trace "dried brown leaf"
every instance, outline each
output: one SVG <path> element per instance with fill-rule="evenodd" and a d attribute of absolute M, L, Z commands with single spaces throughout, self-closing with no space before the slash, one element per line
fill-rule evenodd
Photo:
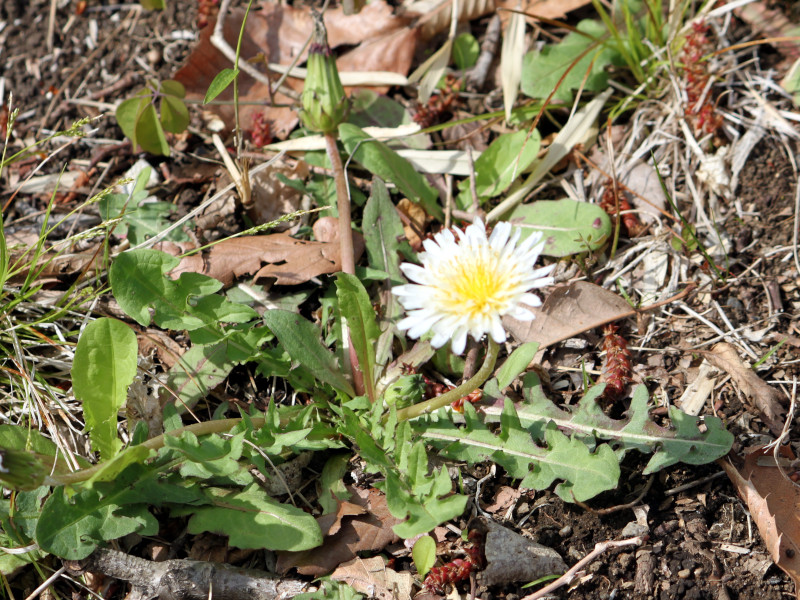
<path fill-rule="evenodd" d="M 407 600 L 411 598 L 412 576 L 407 572 L 399 573 L 387 567 L 382 557 L 378 556 L 370 558 L 356 558 L 339 566 L 331 575 L 332 580 L 344 582 L 352 587 L 357 591 L 377 600 Z"/>
<path fill-rule="evenodd" d="M 800 521 L 797 516 L 800 509 L 800 487 L 782 474 L 771 449 L 759 448 L 747 456 L 741 472 L 727 460 L 718 461 L 734 484 L 740 496 L 746 503 L 768 550 L 776 565 L 788 574 L 795 581 L 796 593 L 800 599 L 797 587 L 800 583 Z M 784 458 L 793 459 L 788 448 L 784 447 L 780 449 Z"/>
<path fill-rule="evenodd" d="M 301 552 L 279 552 L 275 571 L 283 574 L 293 568 L 297 568 L 298 572 L 305 575 L 320 576 L 330 572 L 338 565 L 356 557 L 358 552 L 367 551 L 380 551 L 388 544 L 398 539 L 391 528 L 401 521 L 391 515 L 386 504 L 385 496 L 377 490 L 362 490 L 354 488 L 348 488 L 352 495 L 351 502 L 365 510 L 365 514 L 339 518 L 340 527 L 331 535 L 326 535 L 322 546 Z M 324 516 L 317 520 L 328 527 L 333 524 L 330 516 Z"/>
<path fill-rule="evenodd" d="M 338 230 L 335 217 L 324 217 L 313 224 L 316 236 L 330 241 L 308 241 L 295 239 L 286 233 L 226 239 L 213 246 L 207 255 L 194 254 L 181 259 L 181 263 L 169 275 L 177 277 L 183 272 L 199 272 L 219 280 L 226 286 L 230 286 L 235 279 L 253 274 L 256 282 L 268 278 L 275 278 L 278 285 L 297 285 L 320 275 L 333 273 L 341 270 Z M 155 245 L 163 251 L 176 255 L 191 249 L 168 243 Z M 359 260 L 364 250 L 363 236 L 354 231 L 355 261 Z"/>
<path fill-rule="evenodd" d="M 620 296 L 591 283 L 579 281 L 566 286 L 556 288 L 545 301 L 541 307 L 530 309 L 537 317 L 532 321 L 520 321 L 506 316 L 503 322 L 506 328 L 520 342 L 536 341 L 540 343 L 540 349 L 575 336 L 581 333 L 631 315 L 635 312 L 628 303 Z"/>
<path fill-rule="evenodd" d="M 339 71 L 389 71 L 407 75 L 416 46 L 416 31 L 406 27 L 409 19 L 394 15 L 391 7 L 383 1 L 372 2 L 357 14 L 345 16 L 341 7 L 326 11 L 324 18 L 331 47 L 356 46 L 337 57 Z M 242 60 L 260 59 L 250 63 L 266 74 L 265 62 L 288 66 L 302 50 L 312 31 L 313 23 L 308 6 L 295 7 L 265 0 L 260 11 L 250 13 L 242 42 Z M 261 111 L 275 138 L 284 140 L 297 123 L 297 112 L 286 106 L 270 106 L 270 95 L 267 86 L 242 72 L 240 76 L 240 120 L 245 131 L 251 129 L 254 114 Z M 173 77 L 185 85 L 188 99 L 202 99 L 214 77 L 223 69 L 232 67 L 230 61 L 210 42 L 213 25 L 202 29 L 197 45 L 185 64 Z M 222 35 L 231 47 L 235 49 L 244 14 L 244 10 L 234 10 L 226 17 Z M 233 122 L 233 106 L 215 104 L 212 109 L 230 126 Z M 303 81 L 289 76 L 284 85 L 295 93 L 302 91 Z M 271 104 L 291 105 L 294 101 L 289 96 L 279 93 L 273 96 Z M 233 99 L 232 86 L 216 99 L 223 101 Z M 268 76 L 273 83 L 281 76 L 271 71 Z"/>
<path fill-rule="evenodd" d="M 743 363 L 735 347 L 725 342 L 714 345 L 710 352 L 702 352 L 708 361 L 731 376 L 743 393 L 752 400 L 772 432 L 778 436 L 782 430 L 785 414 L 785 410 L 782 405 L 784 398 L 780 392 L 766 383 L 749 367 Z"/>
<path fill-rule="evenodd" d="M 529 14 L 551 19 L 560 19 L 566 16 L 568 12 L 589 4 L 592 0 L 522 0 L 521 4 L 519 0 L 458 0 L 459 21 L 470 21 L 494 12 L 498 9 L 520 10 Z M 409 14 L 424 15 L 419 24 L 422 39 L 427 40 L 449 28 L 452 8 L 452 0 L 419 0 L 408 5 L 407 9 Z M 505 22 L 508 18 L 510 13 L 502 10 L 499 13 Z"/>

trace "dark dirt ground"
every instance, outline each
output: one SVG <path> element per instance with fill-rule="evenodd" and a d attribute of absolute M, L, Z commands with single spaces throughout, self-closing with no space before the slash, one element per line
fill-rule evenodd
<path fill-rule="evenodd" d="M 658 473 L 637 505 L 645 510 L 650 536 L 646 546 L 607 553 L 591 564 L 584 578 L 569 591 L 560 590 L 554 597 L 575 600 L 645 599 L 782 600 L 793 596 L 795 586 L 785 574 L 774 566 L 743 504 L 717 464 L 696 467 L 679 465 Z M 64 103 L 69 99 L 86 98 L 131 73 L 130 85 L 92 99 L 114 104 L 136 89 L 146 68 L 163 78 L 172 74 L 190 50 L 191 42 L 174 38 L 173 31 L 194 31 L 195 2 L 170 1 L 165 13 L 142 12 L 134 28 L 121 30 L 119 16 L 126 16 L 127 9 L 107 11 L 108 3 L 91 2 L 83 16 L 75 16 L 75 2 L 59 2 L 54 40 L 55 55 L 46 49 L 48 1 L 4 0 L 0 6 L 0 20 L 7 24 L 0 34 L 2 81 L 5 95 L 12 91 L 22 113 L 16 129 L 17 138 L 30 139 L 42 132 L 65 128 L 78 117 L 99 115 L 102 110 L 85 104 Z M 800 283 L 787 258 L 792 238 L 795 184 L 791 165 L 779 140 L 767 138 L 759 144 L 742 173 L 738 198 L 751 214 L 743 221 L 729 218 L 725 229 L 737 243 L 730 270 L 736 276 L 761 257 L 758 277 L 735 278 L 715 293 L 716 300 L 727 308 L 734 327 L 769 317 L 769 292 L 781 303 L 773 332 L 794 336 L 775 353 L 772 370 L 758 372 L 765 380 L 789 381 L 798 374 Z M 511 527 L 525 519 L 519 530 L 560 553 L 572 565 L 601 541 L 620 539 L 625 526 L 636 520 L 631 508 L 603 515 L 563 502 L 552 493 L 524 492 L 511 514 Z M 92 125 L 99 131 L 60 154 L 47 169 L 57 172 L 65 162 L 95 171 L 90 186 L 105 186 L 135 161 L 129 146 L 119 145 L 109 154 L 105 149 L 124 140 L 109 111 Z M 673 327 L 672 335 L 651 341 L 649 350 L 634 351 L 634 361 L 646 365 L 650 356 L 663 354 L 663 372 L 679 384 L 672 387 L 678 396 L 688 381 L 678 370 L 681 356 L 674 350 L 715 336 L 694 320 L 688 333 Z M 737 436 L 736 452 L 753 443 L 757 435 L 768 432 L 752 407 L 742 402 L 729 382 L 719 390 L 719 414 Z M 648 479 L 641 477 L 642 460 L 630 456 L 623 488 L 589 502 L 592 509 L 611 507 L 636 499 Z M 479 597 L 515 600 L 529 592 L 510 585 L 505 589 L 478 589 Z M 502 485 L 514 485 L 500 475 L 482 488 L 482 505 L 489 505 Z M 202 196 L 200 186 L 167 184 L 173 197 Z M 187 172 L 197 163 L 187 151 L 173 158 Z M 27 587 L 24 575 L 11 584 L 20 594 Z M 13 225 L 16 207 L 12 204 L 5 222 Z M 15 166 L 23 171 L 36 164 L 37 158 Z M 94 43 L 90 23 L 93 19 L 99 26 Z M 712 313 L 707 317 L 723 329 L 725 325 Z M 45 197 L 24 199 L 42 206 Z M 0 182 L 3 203 L 9 194 Z M 689 300 L 699 313 L 703 308 Z"/>

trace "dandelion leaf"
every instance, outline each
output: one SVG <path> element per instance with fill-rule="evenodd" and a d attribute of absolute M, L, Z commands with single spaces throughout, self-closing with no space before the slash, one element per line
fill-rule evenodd
<path fill-rule="evenodd" d="M 636 387 L 625 419 L 612 419 L 602 412 L 597 400 L 604 390 L 604 384 L 596 385 L 590 389 L 571 412 L 557 407 L 544 396 L 537 376 L 529 372 L 524 381 L 526 402 L 518 408 L 519 417 L 524 427 L 539 439 L 542 421 L 552 421 L 559 429 L 569 431 L 589 445 L 593 444 L 595 439 L 610 440 L 620 457 L 628 450 L 635 449 L 653 455 L 645 470 L 645 474 L 653 473 L 678 462 L 693 464 L 705 464 L 727 454 L 733 441 L 733 435 L 724 429 L 722 421 L 716 417 L 707 416 L 702 419 L 688 415 L 675 407 L 670 407 L 669 415 L 673 427 L 662 427 L 649 418 L 649 396 L 645 385 Z"/>
<path fill-rule="evenodd" d="M 543 430 L 544 445 L 539 445 L 521 422 L 516 410 L 510 400 L 506 400 L 501 417 L 501 429 L 499 434 L 492 433 L 470 405 L 464 405 L 466 427 L 460 427 L 440 412 L 420 421 L 421 434 L 440 449 L 440 455 L 473 463 L 488 459 L 500 465 L 514 478 L 522 479 L 522 486 L 543 490 L 558 480 L 556 492 L 567 501 L 584 501 L 616 486 L 619 476 L 619 465 L 615 454 L 609 445 L 601 445 L 593 451 L 581 439 L 566 437 L 552 421 Z"/>

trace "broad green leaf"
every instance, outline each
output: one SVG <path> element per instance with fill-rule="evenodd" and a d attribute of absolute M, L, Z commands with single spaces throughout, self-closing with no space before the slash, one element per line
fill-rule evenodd
<path fill-rule="evenodd" d="M 0 427 L 0 447 L 25 451 L 25 450 L 49 456 L 55 456 L 58 451 L 56 444 L 49 439 L 45 437 L 37 430 L 22 426 L 3 424 Z"/>
<path fill-rule="evenodd" d="M 186 130 L 190 121 L 190 117 L 187 107 L 181 99 L 172 95 L 166 95 L 162 98 L 161 107 L 161 122 L 164 129 L 172 133 L 180 133 Z"/>
<path fill-rule="evenodd" d="M 496 435 L 478 417 L 472 405 L 464 404 L 465 428 L 457 427 L 443 411 L 425 417 L 413 423 L 420 434 L 439 448 L 440 455 L 474 463 L 489 459 L 503 467 L 511 477 L 523 479 L 522 485 L 536 489 L 544 489 L 559 480 L 556 491 L 566 501 L 584 501 L 616 486 L 620 471 L 617 457 L 610 446 L 600 445 L 593 453 L 582 439 L 569 438 L 558 431 L 555 423 L 548 423 L 543 433 L 546 446 L 540 446 L 522 425 L 513 405 L 507 398 L 501 416 L 501 431 Z"/>
<path fill-rule="evenodd" d="M 180 477 L 165 478 L 156 469 L 137 463 L 129 466 L 112 482 L 101 482 L 68 496 L 62 486 L 55 488 L 43 507 L 36 529 L 36 541 L 43 550 L 69 560 L 79 560 L 89 555 L 101 541 L 115 539 L 134 532 L 139 532 L 144 535 L 155 535 L 158 531 L 158 522 L 148 510 L 148 505 L 161 506 L 164 502 L 186 505 L 202 502 L 203 498 L 199 489 L 184 486 Z"/>
<path fill-rule="evenodd" d="M 179 436 L 168 436 L 164 438 L 166 448 L 171 448 L 185 457 L 185 461 L 181 465 L 180 472 L 182 477 L 197 477 L 203 479 L 219 476 L 226 476 L 231 475 L 242 468 L 237 461 L 241 458 L 244 432 L 225 438 L 219 435 L 208 435 L 200 439 L 191 432 L 186 431 Z"/>
<path fill-rule="evenodd" d="M 169 371 L 167 379 L 169 389 L 177 393 L 180 399 L 176 404 L 181 411 L 195 406 L 199 399 L 207 396 L 218 385 L 224 381 L 234 367 L 242 361 L 230 360 L 229 341 L 224 341 L 216 344 L 194 344 L 182 355 Z"/>
<path fill-rule="evenodd" d="M 165 9 L 166 5 L 166 0 L 140 0 L 140 3 L 145 10 L 161 10 Z"/>
<path fill-rule="evenodd" d="M 142 90 L 135 96 L 120 103 L 115 112 L 117 121 L 125 136 L 132 141 L 135 139 L 136 131 L 136 124 L 140 108 L 142 102 L 149 102 L 149 100 L 142 97 L 147 94 L 146 90 Z"/>
<path fill-rule="evenodd" d="M 456 65 L 459 70 L 464 70 L 474 66 L 480 53 L 480 46 L 476 38 L 471 33 L 463 33 L 455 38 L 453 45 L 452 56 Z"/>
<path fill-rule="evenodd" d="M 481 202 L 504 192 L 530 165 L 536 157 L 540 147 L 540 134 L 536 129 L 531 133 L 524 129 L 519 131 L 499 136 L 478 158 L 475 162 L 475 174 L 476 192 Z M 465 209 L 472 204 L 469 180 L 459 183 L 460 194 L 457 200 L 460 207 Z"/>
<path fill-rule="evenodd" d="M 390 181 L 396 185 L 399 191 L 412 201 L 420 203 L 427 212 L 439 220 L 443 220 L 443 211 L 437 203 L 438 197 L 437 193 L 406 159 L 401 157 L 384 143 L 373 140 L 361 129 L 348 123 L 344 123 L 339 126 L 339 135 L 348 153 L 359 163 L 370 172 L 386 181 Z"/>
<path fill-rule="evenodd" d="M 366 249 L 369 263 L 371 267 L 384 271 L 389 274 L 391 285 L 403 284 L 405 280 L 399 267 L 400 261 L 400 253 L 410 258 L 413 252 L 404 237 L 403 226 L 394 205 L 391 201 L 385 183 L 378 177 L 373 179 L 372 193 L 364 208 L 363 223 L 363 229 Z"/>
<path fill-rule="evenodd" d="M 319 546 L 322 542 L 322 533 L 313 516 L 295 507 L 277 502 L 268 496 L 258 484 L 254 484 L 241 491 L 234 491 L 218 488 L 209 488 L 205 492 L 211 505 L 194 508 L 187 527 L 190 533 L 210 532 L 228 536 L 230 545 L 242 548 L 299 551 Z"/>
<path fill-rule="evenodd" d="M 417 569 L 420 578 L 424 578 L 435 563 L 437 556 L 435 540 L 429 535 L 424 535 L 415 542 L 412 551 L 412 558 Z"/>
<path fill-rule="evenodd" d="M 523 344 L 514 350 L 510 356 L 505 361 L 497 373 L 498 388 L 501 390 L 511 384 L 517 376 L 526 370 L 538 351 L 539 347 L 539 342 L 529 342 Z"/>
<path fill-rule="evenodd" d="M 127 390 L 136 375 L 138 348 L 136 336 L 130 327 L 118 320 L 109 318 L 100 318 L 88 324 L 79 339 L 71 372 L 75 397 L 82 402 L 86 424 L 94 449 L 99 451 L 102 459 L 107 460 L 117 454 L 122 445 L 117 435 L 118 412 L 127 398 Z"/>
<path fill-rule="evenodd" d="M 371 401 L 375 402 L 375 343 L 380 333 L 375 317 L 375 313 L 369 295 L 359 279 L 353 275 L 344 273 L 338 273 L 336 281 L 337 295 L 340 311 L 348 325 L 350 336 L 364 380 L 365 390 Z"/>
<path fill-rule="evenodd" d="M 532 372 L 525 376 L 523 384 L 526 402 L 519 407 L 518 415 L 524 427 L 533 432 L 540 431 L 541 423 L 548 421 L 553 423 L 561 430 L 570 432 L 592 443 L 595 438 L 610 440 L 618 448 L 621 454 L 630 449 L 655 453 L 646 467 L 646 473 L 652 473 L 678 462 L 685 462 L 689 464 L 705 464 L 723 456 L 729 451 L 733 441 L 732 433 L 726 431 L 721 421 L 715 417 L 705 417 L 702 421 L 706 431 L 699 430 L 700 418 L 689 416 L 674 407 L 669 414 L 676 428 L 661 427 L 650 419 L 648 403 L 649 397 L 646 386 L 637 386 L 625 419 L 613 419 L 604 414 L 597 401 L 604 388 L 604 384 L 593 386 L 570 412 L 558 407 L 544 396 L 538 377 Z M 488 407 L 486 411 L 488 421 L 496 417 L 496 409 Z"/>
<path fill-rule="evenodd" d="M 165 80 L 160 83 L 160 88 L 163 93 L 180 99 L 184 98 L 186 94 L 184 85 L 179 82 L 175 80 Z"/>
<path fill-rule="evenodd" d="M 323 467 L 320 479 L 320 486 L 321 492 L 318 500 L 323 509 L 323 514 L 327 514 L 334 513 L 338 509 L 339 501 L 344 501 L 349 499 L 351 495 L 347 490 L 343 481 L 343 477 L 347 473 L 350 455 L 346 453 L 340 453 L 332 456 L 328 459 Z"/>
<path fill-rule="evenodd" d="M 215 76 L 210 85 L 204 98 L 203 103 L 205 105 L 212 101 L 228 87 L 239 74 L 239 69 L 224 68 Z"/>
<path fill-rule="evenodd" d="M 333 353 L 321 344 L 319 331 L 313 324 L 297 314 L 276 309 L 265 312 L 263 316 L 265 323 L 275 335 L 282 346 L 292 359 L 299 362 L 312 372 L 317 379 L 352 397 L 355 393 L 351 385 L 342 372 Z"/>
<path fill-rule="evenodd" d="M 531 204 L 517 206 L 508 216 L 509 220 L 522 230 L 522 240 L 535 231 L 541 231 L 545 242 L 542 254 L 549 256 L 562 257 L 597 250 L 609 241 L 612 231 L 611 221 L 607 213 L 597 205 L 568 199 L 556 201 L 537 201 Z"/>
<path fill-rule="evenodd" d="M 169 156 L 170 152 L 169 146 L 166 139 L 163 128 L 154 106 L 148 102 L 138 113 L 135 127 L 134 146 L 138 145 L 146 152 L 157 155 Z"/>
<path fill-rule="evenodd" d="M 218 327 L 219 322 L 245 322 L 256 317 L 257 313 L 248 306 L 232 303 L 216 293 L 223 285 L 218 280 L 196 273 L 182 273 L 176 281 L 164 275 L 179 264 L 180 260 L 157 250 L 139 249 L 120 254 L 111 265 L 109 276 L 115 298 L 125 312 L 143 326 L 148 326 L 152 320 L 160 327 L 167 329 L 185 329 L 191 331 L 206 326 Z"/>
<path fill-rule="evenodd" d="M 620 65 L 624 63 L 622 56 L 616 49 L 608 45 L 601 45 L 596 41 L 608 33 L 602 22 L 591 20 L 583 20 L 577 26 L 578 32 L 569 33 L 559 44 L 547 46 L 540 51 L 529 52 L 524 59 L 521 86 L 522 93 L 534 98 L 547 98 L 555 88 L 554 100 L 568 102 L 572 100 L 574 90 L 581 88 L 590 91 L 599 91 L 605 89 L 608 79 L 607 66 L 612 65 Z"/>
<path fill-rule="evenodd" d="M 411 494 L 401 482 L 400 477 L 394 473 L 385 473 L 386 479 L 379 487 L 385 490 L 387 501 L 387 505 L 392 515 L 398 518 L 408 517 L 406 521 L 392 527 L 393 531 L 401 538 L 408 539 L 433 530 L 437 526 L 463 514 L 466 507 L 467 497 L 459 494 L 448 495 L 452 490 L 452 483 L 446 469 L 442 468 L 432 478 L 434 484 L 430 493 L 422 497 Z"/>
<path fill-rule="evenodd" d="M 583 441 L 565 436 L 552 423 L 547 426 L 545 433 L 545 440 L 547 444 L 547 460 L 538 461 L 532 470 L 521 482 L 521 486 L 539 490 L 548 488 L 553 482 L 563 480 L 554 490 L 564 501 L 587 501 L 601 492 L 616 487 L 620 474 L 619 462 L 609 444 L 601 444 L 592 453 Z"/>

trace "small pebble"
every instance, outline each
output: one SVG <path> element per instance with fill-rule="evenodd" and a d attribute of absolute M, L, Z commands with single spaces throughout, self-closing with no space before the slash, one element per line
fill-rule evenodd
<path fill-rule="evenodd" d="M 157 66 L 161 62 L 162 56 L 161 52 L 157 49 L 152 49 L 147 52 L 146 56 L 147 60 L 151 66 Z"/>
<path fill-rule="evenodd" d="M 566 538 L 571 536 L 573 532 L 572 526 L 568 525 L 559 530 L 558 534 L 563 538 Z"/>
<path fill-rule="evenodd" d="M 691 574 L 691 570 L 689 569 L 683 569 L 677 572 L 677 574 L 680 579 L 688 579 Z"/>

